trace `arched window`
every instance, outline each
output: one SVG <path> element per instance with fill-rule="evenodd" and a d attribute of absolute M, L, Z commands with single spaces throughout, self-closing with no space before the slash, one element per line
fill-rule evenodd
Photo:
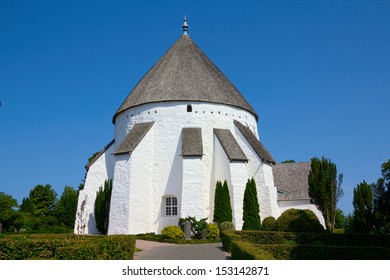
<path fill-rule="evenodd" d="M 187 112 L 192 112 L 192 106 L 191 105 L 187 105 Z"/>
<path fill-rule="evenodd" d="M 177 198 L 174 196 L 168 196 L 164 198 L 165 200 L 165 215 L 168 216 L 177 216 L 178 214 L 178 207 Z"/>

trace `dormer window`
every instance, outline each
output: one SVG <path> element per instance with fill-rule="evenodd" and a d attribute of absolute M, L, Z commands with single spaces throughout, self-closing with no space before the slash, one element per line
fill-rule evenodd
<path fill-rule="evenodd" d="M 187 105 L 187 112 L 192 112 L 192 106 L 191 105 Z"/>

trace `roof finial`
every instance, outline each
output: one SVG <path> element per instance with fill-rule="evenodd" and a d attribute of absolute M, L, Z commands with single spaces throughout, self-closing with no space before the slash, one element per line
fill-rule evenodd
<path fill-rule="evenodd" d="M 184 16 L 184 21 L 182 26 L 184 33 L 184 35 L 187 35 L 188 27 L 187 21 L 186 20 L 186 16 Z"/>

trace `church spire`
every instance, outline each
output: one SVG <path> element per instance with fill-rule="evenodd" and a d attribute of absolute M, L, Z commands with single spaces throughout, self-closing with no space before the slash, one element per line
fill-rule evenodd
<path fill-rule="evenodd" d="M 186 16 L 184 16 L 184 19 L 182 27 L 184 33 L 182 34 L 187 35 L 188 27 L 187 21 L 186 20 Z"/>

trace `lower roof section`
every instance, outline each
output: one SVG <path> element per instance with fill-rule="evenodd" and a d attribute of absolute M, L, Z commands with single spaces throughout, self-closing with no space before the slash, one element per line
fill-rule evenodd
<path fill-rule="evenodd" d="M 244 126 L 241 122 L 234 120 L 234 123 L 249 143 L 258 155 L 262 160 L 270 163 L 275 164 L 276 162 L 274 159 L 268 151 L 264 146 L 257 138 L 254 134 L 248 127 Z"/>
<path fill-rule="evenodd" d="M 201 128 L 187 127 L 189 128 L 183 128 L 182 131 L 182 155 L 183 157 L 188 156 L 202 156 L 203 154 L 202 133 L 202 132 Z"/>
<path fill-rule="evenodd" d="M 214 133 L 216 136 L 221 145 L 230 161 L 248 161 L 247 157 L 246 156 L 229 129 L 214 129 Z"/>
<path fill-rule="evenodd" d="M 153 126 L 154 122 L 146 122 L 144 123 L 139 123 L 134 125 L 133 127 L 126 136 L 125 138 L 119 146 L 115 153 L 115 155 L 128 153 L 131 154 L 142 140 L 151 128 Z"/>

